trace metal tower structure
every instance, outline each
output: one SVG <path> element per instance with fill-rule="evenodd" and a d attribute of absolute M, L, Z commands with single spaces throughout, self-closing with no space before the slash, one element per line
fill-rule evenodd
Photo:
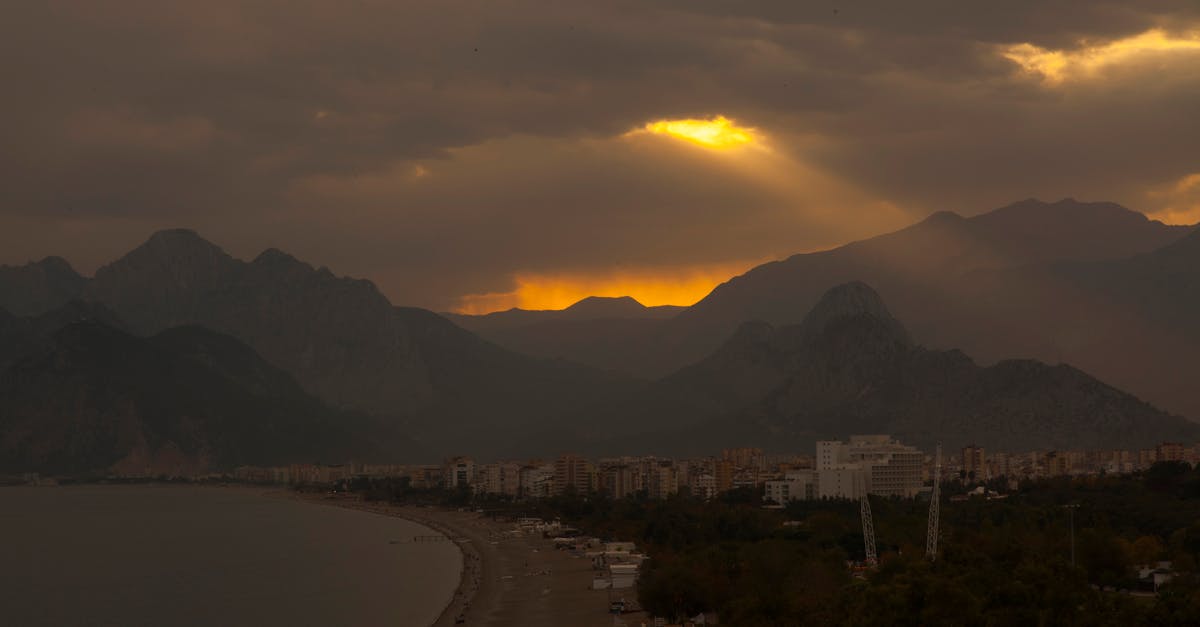
<path fill-rule="evenodd" d="M 875 540 L 875 534 L 873 526 L 873 519 L 867 491 L 865 477 L 860 476 L 857 482 L 860 488 L 860 508 L 865 551 L 865 562 L 867 566 L 873 566 L 878 563 Z"/>
<path fill-rule="evenodd" d="M 940 441 L 936 447 L 933 481 L 928 518 L 927 539 L 926 557 L 932 561 L 936 559 L 939 532 L 940 502 L 941 453 L 942 449 Z"/>

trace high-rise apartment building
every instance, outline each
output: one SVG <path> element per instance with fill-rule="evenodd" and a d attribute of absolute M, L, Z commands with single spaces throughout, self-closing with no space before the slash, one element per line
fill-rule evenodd
<path fill-rule="evenodd" d="M 570 488 L 579 493 L 587 493 L 596 489 L 595 474 L 592 464 L 585 458 L 571 454 L 566 454 L 560 456 L 554 463 L 554 495 L 561 495 Z"/>
<path fill-rule="evenodd" d="M 988 468 L 985 461 L 985 456 L 984 449 L 973 444 L 963 448 L 961 452 L 961 468 L 967 477 L 976 480 L 984 480 L 988 478 Z"/>
<path fill-rule="evenodd" d="M 735 472 L 734 464 L 731 460 L 721 459 L 714 463 L 714 468 L 715 488 L 718 493 L 723 493 L 733 489 L 733 483 Z"/>
<path fill-rule="evenodd" d="M 470 486 L 475 479 L 475 466 L 472 458 L 459 456 L 451 458 L 445 461 L 443 465 L 442 481 L 445 488 L 452 490 L 456 489 L 460 486 Z"/>
<path fill-rule="evenodd" d="M 764 457 L 762 449 L 756 448 L 743 447 L 722 450 L 721 455 L 722 460 L 732 462 L 736 469 L 753 469 L 757 470 L 763 465 Z"/>

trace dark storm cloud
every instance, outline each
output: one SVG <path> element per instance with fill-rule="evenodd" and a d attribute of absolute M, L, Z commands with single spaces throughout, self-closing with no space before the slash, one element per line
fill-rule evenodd
<path fill-rule="evenodd" d="M 1193 2 L 770 2 L 397 2 L 17 3 L 0 24 L 0 72 L 7 86 L 0 129 L 0 239 L 6 263 L 59 252 L 88 270 L 160 227 L 192 226 L 242 256 L 275 245 L 340 271 L 374 278 L 399 302 L 449 308 L 463 293 L 505 291 L 511 274 L 596 269 L 622 264 L 673 265 L 763 258 L 868 235 L 937 209 L 979 210 L 1031 195 L 1113 199 L 1150 212 L 1177 180 L 1200 170 L 1193 148 L 1200 139 L 1198 56 L 1132 59 L 1053 86 L 1002 55 L 1004 47 L 1024 43 L 1065 52 L 1158 29 L 1182 37 L 1200 27 L 1200 8 Z M 772 151 L 737 164 L 682 146 L 620 136 L 650 120 L 720 115 L 761 130 Z"/>

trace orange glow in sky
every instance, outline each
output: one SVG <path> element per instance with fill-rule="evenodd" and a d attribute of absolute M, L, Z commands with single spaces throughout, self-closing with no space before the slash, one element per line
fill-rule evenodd
<path fill-rule="evenodd" d="M 1044 82 L 1051 85 L 1060 84 L 1069 79 L 1088 76 L 1107 66 L 1130 61 L 1148 54 L 1160 53 L 1200 53 L 1200 34 L 1194 33 L 1179 37 L 1172 36 L 1161 30 L 1153 29 L 1135 36 L 1095 45 L 1080 41 L 1080 47 L 1070 50 L 1058 50 L 1042 48 L 1033 44 L 1023 43 L 1009 46 L 1002 51 L 1002 55 L 1020 65 L 1025 71 L 1042 75 Z"/>
<path fill-rule="evenodd" d="M 1194 173 L 1183 177 L 1177 181 L 1163 189 L 1152 190 L 1148 195 L 1157 204 L 1162 205 L 1160 209 L 1148 213 L 1149 217 L 1167 224 L 1180 225 L 1188 225 L 1200 223 L 1200 173 Z"/>
<path fill-rule="evenodd" d="M 711 119 L 679 119 L 654 121 L 630 132 L 630 134 L 648 133 L 668 136 L 695 144 L 705 148 L 720 150 L 757 143 L 759 139 L 754 128 L 739 127 L 734 121 L 722 116 L 718 116 Z"/>
<path fill-rule="evenodd" d="M 563 309 L 589 296 L 619 297 L 630 296 L 646 306 L 671 305 L 689 306 L 702 299 L 717 285 L 764 261 L 754 260 L 686 267 L 658 268 L 631 268 L 589 273 L 537 274 L 519 274 L 515 276 L 516 289 L 510 292 L 464 295 L 455 312 L 475 315 L 506 310 L 514 307 L 532 310 Z"/>

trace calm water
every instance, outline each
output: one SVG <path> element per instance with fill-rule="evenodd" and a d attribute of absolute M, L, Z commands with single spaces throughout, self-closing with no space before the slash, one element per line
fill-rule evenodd
<path fill-rule="evenodd" d="M 250 490 L 161 486 L 90 486 L 58 488 L 0 488 L 0 624 L 17 626 L 264 625 L 428 625 L 435 620 L 457 586 L 462 558 L 450 542 L 390 544 L 394 541 L 434 532 L 404 520 L 338 508 L 264 497 Z"/>

